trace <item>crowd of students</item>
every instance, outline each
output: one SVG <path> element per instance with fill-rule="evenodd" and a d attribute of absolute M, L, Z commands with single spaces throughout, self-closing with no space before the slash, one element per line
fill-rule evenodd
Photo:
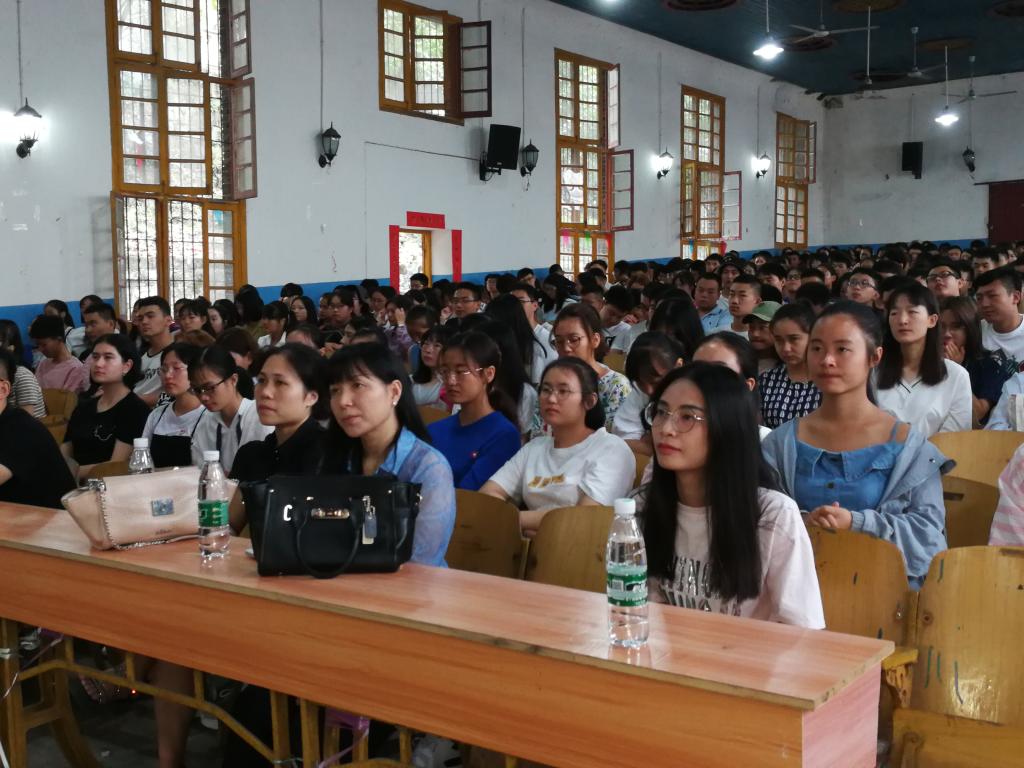
<path fill-rule="evenodd" d="M 480 491 L 517 505 L 524 535 L 535 536 L 548 510 L 571 505 L 604 505 L 635 492 L 650 559 L 651 595 L 670 604 L 822 628 L 825 624 L 806 524 L 860 531 L 892 542 L 902 551 L 912 585 L 920 586 L 933 556 L 946 546 L 941 476 L 950 463 L 927 439 L 938 432 L 976 428 L 1024 430 L 1024 316 L 1021 311 L 1024 246 L 943 246 L 915 243 L 866 248 L 712 256 L 703 261 L 593 263 L 573 277 L 554 264 L 540 281 L 531 269 L 487 277 L 483 285 L 415 277 L 405 295 L 369 279 L 312 297 L 290 282 L 266 305 L 252 286 L 241 287 L 233 301 L 139 299 L 125 320 L 94 295 L 81 299 L 82 327 L 75 327 L 65 303 L 53 300 L 27 330 L 35 354 L 24 348 L 18 325 L 0 319 L 0 500 L 50 506 L 101 462 L 127 460 L 135 437 L 148 437 L 157 468 L 198 462 L 205 450 L 219 450 L 225 469 L 237 480 L 259 480 L 275 474 L 386 473 L 423 485 L 413 561 L 441 568 L 455 519 L 455 488 Z M 1007 470 L 992 542 L 1024 545 L 1024 449 Z M 43 389 L 63 389 L 79 397 L 59 450 L 40 422 Z M 161 764 L 179 765 L 188 712 L 161 707 Z M 239 533 L 247 520 L 238 500 L 231 505 L 231 525 Z M 448 412 L 426 427 L 420 407 Z M 635 490 L 636 460 L 653 456 Z"/>

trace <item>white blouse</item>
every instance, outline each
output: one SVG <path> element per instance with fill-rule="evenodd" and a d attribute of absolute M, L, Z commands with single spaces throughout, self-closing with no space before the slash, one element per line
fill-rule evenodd
<path fill-rule="evenodd" d="M 910 382 L 901 379 L 894 387 L 887 389 L 877 389 L 876 395 L 879 407 L 901 420 L 910 423 L 912 427 L 929 437 L 939 432 L 966 431 L 972 429 L 973 403 L 970 378 L 965 368 L 949 360 L 944 360 L 948 376 L 939 384 L 931 386 L 924 384 L 920 379 Z"/>

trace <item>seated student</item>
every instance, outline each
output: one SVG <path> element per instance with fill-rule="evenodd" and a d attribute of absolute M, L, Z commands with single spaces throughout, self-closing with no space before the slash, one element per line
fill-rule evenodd
<path fill-rule="evenodd" d="M 55 299 L 47 302 L 44 306 L 44 314 L 50 316 L 59 318 L 64 328 L 65 340 L 75 357 L 83 351 L 85 346 L 84 328 L 75 328 L 74 320 L 66 303 Z"/>
<path fill-rule="evenodd" d="M 761 284 L 756 278 L 748 275 L 740 275 L 732 281 L 729 291 L 729 312 L 732 318 L 731 324 L 724 329 L 748 339 L 748 330 L 745 318 L 750 315 L 761 301 Z"/>
<path fill-rule="evenodd" d="M 649 581 L 652 600 L 687 608 L 821 629 L 825 626 L 811 543 L 795 502 L 778 491 L 760 449 L 756 413 L 744 384 L 731 372 L 711 363 L 694 363 L 667 374 L 653 394 L 647 410 L 655 449 L 651 481 L 639 492 L 638 515 L 647 548 Z"/>
<path fill-rule="evenodd" d="M 12 378 L 12 390 L 8 400 L 8 405 L 23 410 L 33 417 L 41 419 L 47 415 L 41 388 L 31 369 L 26 366 L 25 352 L 18 325 L 10 320 L 0 318 L 0 348 L 11 352 L 18 364 Z"/>
<path fill-rule="evenodd" d="M 562 357 L 548 365 L 542 378 L 539 397 L 542 416 L 551 431 L 527 443 L 481 488 L 481 492 L 512 502 L 524 510 L 519 517 L 525 535 L 535 534 L 546 512 L 557 507 L 584 505 L 610 505 L 631 490 L 635 474 L 635 457 L 622 439 L 608 433 L 604 426 L 606 422 L 598 391 L 598 378 L 592 367 L 576 357 Z"/>
<path fill-rule="evenodd" d="M 318 313 L 316 307 L 311 299 L 307 296 L 302 295 L 293 297 L 285 304 L 288 308 L 290 321 L 288 327 L 292 327 L 303 324 L 310 324 L 316 326 L 319 324 Z"/>
<path fill-rule="evenodd" d="M 371 475 L 391 475 L 400 481 L 421 484 L 420 507 L 415 526 L 412 562 L 446 568 L 444 557 L 454 527 L 455 515 L 454 485 L 451 470 L 444 456 L 427 442 L 429 437 L 412 396 L 409 378 L 400 362 L 394 358 L 384 344 L 355 344 L 339 350 L 328 360 L 328 380 L 332 417 L 326 443 L 324 472 Z"/>
<path fill-rule="evenodd" d="M 386 308 L 387 302 L 397 295 L 397 291 L 393 288 L 389 286 L 380 286 L 378 285 L 368 290 L 369 305 L 371 310 L 371 316 L 379 326 L 383 326 L 387 324 L 387 317 Z"/>
<path fill-rule="evenodd" d="M 606 422 L 604 427 L 611 429 L 616 412 L 631 390 L 629 382 L 625 376 L 598 362 L 597 356 L 604 348 L 600 319 L 596 311 L 583 302 L 565 306 L 558 315 L 552 327 L 551 343 L 560 358 L 576 357 L 592 368 L 598 377 L 598 394 Z M 535 436 L 545 431 L 542 417 L 543 403 L 534 412 L 531 433 Z"/>
<path fill-rule="evenodd" d="M 683 350 L 684 359 L 690 359 L 705 334 L 704 326 L 699 320 L 698 313 L 692 301 L 684 294 L 676 290 L 669 290 L 661 296 L 651 316 L 649 324 L 650 330 L 668 335 L 680 344 Z"/>
<path fill-rule="evenodd" d="M 222 333 L 229 328 L 235 327 L 239 325 L 239 317 L 234 303 L 227 299 L 220 299 L 207 309 L 207 315 L 212 331 L 211 335 L 217 338 Z"/>
<path fill-rule="evenodd" d="M 83 392 L 89 388 L 89 376 L 88 371 L 81 361 L 72 355 L 65 341 L 64 328 L 60 318 L 43 315 L 39 315 L 30 326 L 28 334 L 44 357 L 39 363 L 36 370 L 36 377 L 42 389 L 55 389 L 75 393 Z"/>
<path fill-rule="evenodd" d="M 763 441 L 766 458 L 780 476 L 781 487 L 808 515 L 808 523 L 830 528 L 855 530 L 896 543 L 903 555 L 911 585 L 919 589 L 934 555 L 945 549 L 945 515 L 941 475 L 951 464 L 922 434 L 876 406 L 870 399 L 871 373 L 882 359 L 882 328 L 875 312 L 869 307 L 846 301 L 836 303 L 825 310 L 812 327 L 808 352 L 808 371 L 822 394 L 822 405 L 810 415 L 784 423 Z"/>
<path fill-rule="evenodd" d="M 412 376 L 412 386 L 414 402 L 419 406 L 428 406 L 446 410 L 450 410 L 451 405 L 445 393 L 445 382 L 441 379 L 439 371 L 443 346 L 453 334 L 447 327 L 439 325 L 431 329 L 423 336 L 420 346 L 420 361 Z"/>
<path fill-rule="evenodd" d="M 423 290 L 430 287 L 430 279 L 425 273 L 415 273 L 410 278 L 410 290 Z"/>
<path fill-rule="evenodd" d="M 425 334 L 432 328 L 438 324 L 438 311 L 428 304 L 417 304 L 410 309 L 405 318 L 405 323 L 411 342 L 408 358 L 410 371 L 415 371 L 418 366 L 420 358 L 420 345 Z"/>
<path fill-rule="evenodd" d="M 540 378 L 547 363 L 554 359 L 556 355 L 550 345 L 550 328 L 546 325 L 539 322 L 539 318 L 542 294 L 533 284 L 519 283 L 511 286 L 510 295 L 519 302 L 531 332 L 534 338 L 534 343 L 525 346 L 530 351 L 530 361 L 527 369 L 530 375 L 530 381 L 536 386 L 539 382 Z"/>
<path fill-rule="evenodd" d="M 879 288 L 882 278 L 878 273 L 871 269 L 864 267 L 858 267 L 851 272 L 845 284 L 846 295 L 843 297 L 862 305 L 877 309 L 881 298 Z"/>
<path fill-rule="evenodd" d="M 771 323 L 776 313 L 782 306 L 781 302 L 772 300 L 762 300 L 751 313 L 743 319 L 748 329 L 748 340 L 758 356 L 758 371 L 762 373 L 775 367 L 779 363 L 779 358 L 775 348 L 773 336 L 771 330 Z M 771 287 L 765 286 L 763 292 L 774 291 Z"/>
<path fill-rule="evenodd" d="M 705 333 L 709 334 L 728 327 L 732 320 L 728 310 L 727 302 L 724 306 L 722 300 L 721 278 L 717 273 L 709 271 L 702 274 L 697 278 L 694 296 L 694 303 L 699 315 Z"/>
<path fill-rule="evenodd" d="M 149 439 L 151 455 L 156 468 L 192 465 L 192 439 L 202 415 L 206 410 L 192 389 L 189 377 L 189 367 L 198 359 L 202 352 L 201 347 L 183 342 L 176 342 L 163 349 L 159 371 L 163 390 L 173 400 L 159 406 L 150 413 L 145 425 L 142 436 Z"/>
<path fill-rule="evenodd" d="M 514 400 L 498 386 L 497 373 L 504 361 L 498 347 L 490 337 L 478 331 L 469 331 L 455 336 L 446 343 L 442 355 L 442 362 L 438 372 L 451 402 L 460 407 L 458 413 L 429 425 L 428 430 L 434 447 L 444 455 L 450 465 L 456 488 L 476 491 L 519 450 L 521 444 L 519 427 L 513 420 L 517 415 Z"/>
<path fill-rule="evenodd" d="M 831 303 L 833 296 L 831 292 L 821 284 L 814 283 L 810 283 L 800 287 L 795 294 L 795 303 L 802 303 L 811 308 L 815 315 L 819 314 L 827 305 Z"/>
<path fill-rule="evenodd" d="M 22 409 L 10 405 L 10 398 L 12 393 L 14 375 L 19 365 L 13 354 L 9 350 L 0 348 L 0 502 L 30 505 L 61 509 L 61 495 L 74 489 L 76 484 L 57 445 L 45 427 Z"/>
<path fill-rule="evenodd" d="M 982 343 L 985 349 L 1002 352 L 1007 358 L 1016 362 L 1019 369 L 1024 369 L 1024 315 L 1019 310 L 1022 294 L 1022 276 L 1010 267 L 985 271 L 975 279 L 975 298 L 982 321 Z"/>
<path fill-rule="evenodd" d="M 990 531 L 989 545 L 1024 547 L 1024 444 L 1017 450 L 999 477 L 998 483 L 1000 494 L 998 506 L 993 519 Z"/>
<path fill-rule="evenodd" d="M 889 332 L 885 334 L 883 345 L 884 352 L 877 374 L 877 398 L 878 406 L 911 425 L 927 438 L 938 432 L 970 430 L 972 425 L 972 398 L 969 374 L 961 365 L 944 358 L 938 325 L 938 306 L 934 296 L 929 290 L 916 283 L 910 283 L 893 291 L 887 302 Z"/>
<path fill-rule="evenodd" d="M 217 345 L 224 348 L 230 352 L 237 366 L 248 374 L 259 355 L 259 348 L 255 339 L 244 328 L 234 327 L 225 330 L 217 339 Z"/>
<path fill-rule="evenodd" d="M 88 305 L 83 311 L 83 320 L 85 335 L 86 349 L 78 358 L 84 362 L 88 360 L 95 341 L 105 335 L 120 332 L 114 308 L 108 304 L 100 302 Z"/>
<path fill-rule="evenodd" d="M 142 435 L 150 409 L 132 390 L 139 376 L 139 355 L 133 343 L 124 334 L 112 334 L 101 338 L 94 344 L 90 370 L 92 380 L 102 392 L 97 398 L 81 400 L 71 415 L 61 450 L 66 459 L 70 459 L 73 472 L 79 480 L 86 478 L 94 465 L 109 461 L 127 461 L 131 453 L 134 439 Z"/>
<path fill-rule="evenodd" d="M 600 311 L 600 315 L 605 336 L 609 345 L 622 338 L 627 337 L 632 328 L 631 321 L 627 322 L 627 318 L 631 318 L 630 314 L 635 304 L 633 292 L 623 286 L 612 286 L 604 295 L 604 304 Z"/>
<path fill-rule="evenodd" d="M 188 368 L 193 390 L 206 410 L 201 416 L 192 438 L 192 464 L 202 466 L 203 451 L 214 450 L 220 451 L 220 463 L 229 474 L 238 449 L 249 442 L 263 440 L 273 429 L 261 424 L 254 401 L 243 396 L 239 389 L 240 377 L 245 373 L 237 364 L 231 352 L 219 344 L 206 348 Z"/>
<path fill-rule="evenodd" d="M 666 334 L 652 331 L 643 334 L 636 339 L 625 361 L 625 373 L 633 385 L 631 391 L 617 412 L 613 424 L 612 433 L 624 439 L 634 452 L 651 456 L 653 449 L 650 439 L 649 424 L 644 422 L 642 414 L 648 403 L 651 394 L 668 372 L 683 365 L 685 358 L 685 351 L 680 343 Z"/>
<path fill-rule="evenodd" d="M 317 326 L 306 323 L 299 323 L 286 333 L 286 343 L 296 343 L 301 344 L 319 351 L 323 350 L 323 334 Z"/>
<path fill-rule="evenodd" d="M 968 372 L 971 382 L 974 426 L 984 426 L 988 421 L 990 412 L 999 399 L 1002 387 L 1016 370 L 1016 366 L 1001 351 L 991 352 L 982 347 L 981 327 L 975 303 L 969 298 L 958 296 L 945 299 L 940 303 L 940 320 L 941 338 L 946 359 L 962 365 Z"/>
<path fill-rule="evenodd" d="M 384 330 L 390 351 L 406 363 L 409 359 L 409 354 L 413 341 L 407 327 L 407 313 L 411 311 L 414 305 L 412 299 L 407 296 L 396 296 L 389 298 L 385 306 L 385 316 L 387 320 Z"/>
<path fill-rule="evenodd" d="M 257 339 L 257 344 L 260 349 L 283 346 L 286 342 L 286 329 L 290 316 L 286 305 L 280 301 L 271 301 L 263 306 L 261 314 L 261 325 L 265 333 Z"/>
<path fill-rule="evenodd" d="M 214 337 L 215 333 L 209 318 L 210 307 L 206 299 L 191 299 L 183 302 L 175 315 L 180 332 L 203 331 Z"/>
<path fill-rule="evenodd" d="M 757 267 L 756 275 L 763 286 L 770 286 L 776 288 L 783 296 L 786 289 L 786 283 L 787 271 L 785 267 L 778 263 L 774 262 L 767 262 Z"/>
<path fill-rule="evenodd" d="M 996 404 L 992 410 L 987 424 L 985 428 L 989 430 L 1010 431 L 1024 431 L 1024 422 L 1021 418 L 1021 403 L 1024 398 L 1024 370 L 1009 377 L 1004 384 Z"/>
<path fill-rule="evenodd" d="M 265 335 L 261 322 L 262 318 L 263 302 L 255 288 L 243 286 L 236 294 L 234 303 L 239 317 L 239 326 L 251 335 L 254 341 L 258 341 L 261 336 Z"/>
<path fill-rule="evenodd" d="M 720 364 L 732 370 L 744 380 L 755 404 L 755 409 L 759 409 L 760 395 L 758 388 L 758 366 L 757 355 L 747 339 L 729 331 L 720 331 L 703 339 L 694 354 L 692 360 Z M 758 431 L 762 440 L 770 433 L 771 429 L 761 425 Z"/>
<path fill-rule="evenodd" d="M 138 314 L 137 328 L 142 339 L 147 346 L 146 350 L 141 356 L 139 368 L 137 372 L 138 379 L 133 391 L 150 407 L 156 406 L 162 393 L 158 372 L 161 352 L 175 340 L 171 332 L 172 321 L 171 309 L 166 300 L 158 296 L 142 298 L 137 304 Z"/>
<path fill-rule="evenodd" d="M 522 355 L 511 326 L 492 319 L 487 315 L 477 315 L 484 320 L 475 324 L 471 329 L 484 334 L 494 341 L 500 351 L 501 365 L 497 368 L 495 386 L 509 398 L 503 410 L 515 417 L 514 421 L 524 439 L 528 439 L 533 422 L 533 418 L 538 409 L 537 392 L 530 382 L 526 369 L 521 360 Z M 502 301 L 500 295 L 495 301 Z"/>
<path fill-rule="evenodd" d="M 807 368 L 806 355 L 810 329 L 815 319 L 815 313 L 803 303 L 794 303 L 779 308 L 772 318 L 770 329 L 776 350 L 781 362 L 769 370 L 758 373 L 758 387 L 761 397 L 761 415 L 763 424 L 772 429 L 790 420 L 804 416 L 813 411 L 821 404 L 821 393 L 810 379 Z"/>
<path fill-rule="evenodd" d="M 931 263 L 927 275 L 927 286 L 933 293 L 940 304 L 945 299 L 961 296 L 962 280 L 956 265 L 948 259 L 941 259 Z"/>

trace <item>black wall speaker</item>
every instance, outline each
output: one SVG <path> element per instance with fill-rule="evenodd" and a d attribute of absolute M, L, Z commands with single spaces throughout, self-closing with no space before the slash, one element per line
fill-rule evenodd
<path fill-rule="evenodd" d="M 907 172 L 912 172 L 916 180 L 922 178 L 923 160 L 923 142 L 904 142 L 902 145 L 902 171 Z"/>

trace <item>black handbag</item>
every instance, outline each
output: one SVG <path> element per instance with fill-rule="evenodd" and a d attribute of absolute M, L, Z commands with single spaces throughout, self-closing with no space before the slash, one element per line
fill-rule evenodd
<path fill-rule="evenodd" d="M 416 519 L 419 509 L 420 485 L 396 480 L 393 476 L 327 475 L 306 476 L 274 475 L 266 481 L 241 483 L 239 487 L 247 510 L 258 571 L 261 576 L 306 574 L 319 578 L 331 578 L 344 573 L 393 572 L 411 558 Z"/>

